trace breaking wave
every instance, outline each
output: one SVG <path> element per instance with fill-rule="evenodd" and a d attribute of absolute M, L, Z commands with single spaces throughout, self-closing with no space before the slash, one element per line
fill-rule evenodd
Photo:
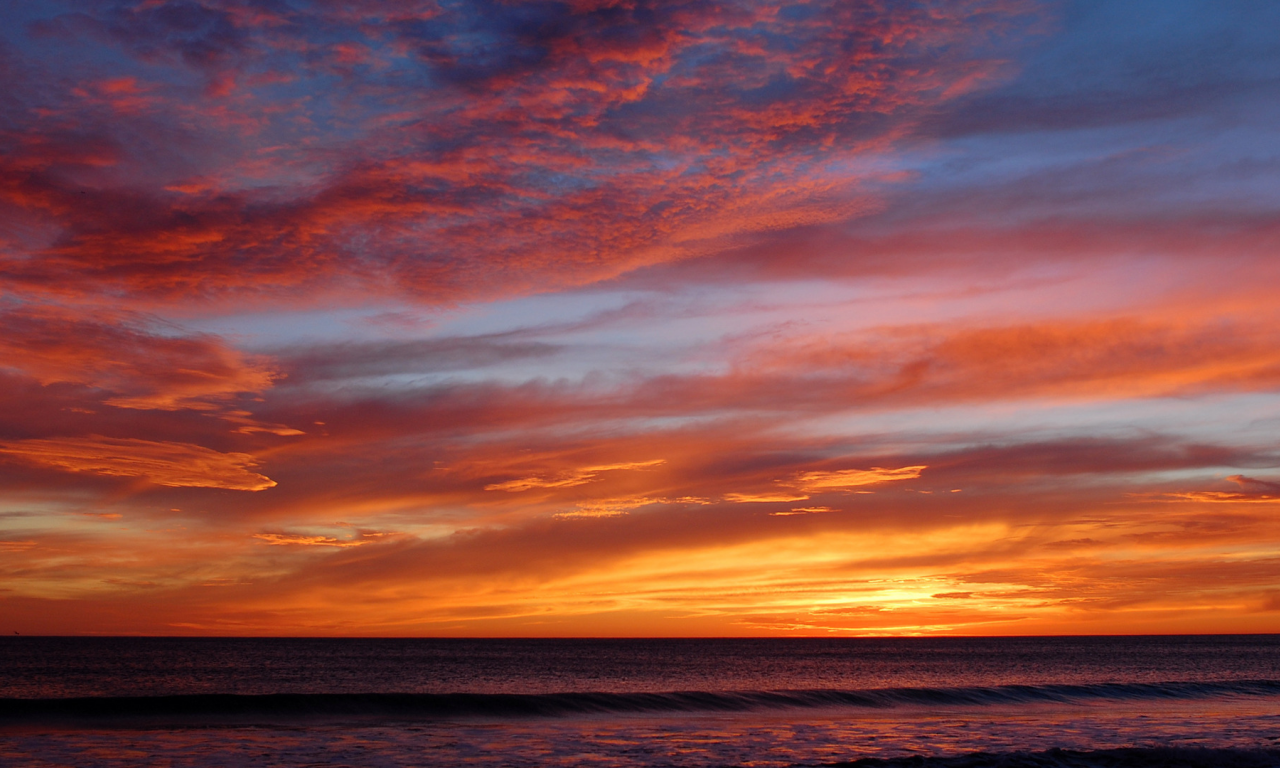
<path fill-rule="evenodd" d="M 898 758 L 869 758 L 848 762 L 829 764 L 833 768 L 1273 768 L 1280 765 L 1280 750 L 1263 749 L 1155 748 L 1123 748 L 1105 750 L 1083 751 L 1056 749 L 1039 752 L 979 753 L 960 756 L 933 757 L 917 756 Z"/>
<path fill-rule="evenodd" d="M 729 712 L 806 708 L 885 709 L 899 707 L 965 707 L 1046 702 L 1073 703 L 1203 699 L 1213 697 L 1255 697 L 1280 695 L 1280 680 L 1251 680 L 1247 681 L 1017 685 L 977 687 L 912 687 L 857 690 L 804 690 L 723 692 L 693 691 L 656 693 L 630 692 L 578 692 L 527 694 L 451 693 L 429 694 L 407 693 L 329 693 L 244 695 L 210 694 L 156 696 L 0 699 L 0 722 L 101 719 L 264 719 L 310 717 L 362 717 L 393 719 L 560 717 L 595 714 Z"/>

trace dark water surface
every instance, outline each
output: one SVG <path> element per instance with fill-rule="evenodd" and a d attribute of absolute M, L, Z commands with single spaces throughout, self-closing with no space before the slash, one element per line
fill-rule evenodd
<path fill-rule="evenodd" d="M 1280 635 L 1237 636 L 1017 638 L 524 640 L 116 638 L 0 638 L 0 697 L 146 696 L 185 694 L 444 693 L 668 692 L 673 691 L 861 690 L 882 688 L 1280 680 Z"/>
<path fill-rule="evenodd" d="M 324 639 L 0 638 L 0 765 L 126 765 L 812 765 L 874 760 L 887 767 L 914 754 L 943 765 L 1280 765 L 1280 635 L 1124 638 L 603 640 L 400 640 Z"/>

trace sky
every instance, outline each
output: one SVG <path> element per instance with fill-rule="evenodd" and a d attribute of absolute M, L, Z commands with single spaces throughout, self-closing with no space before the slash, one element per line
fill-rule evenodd
<path fill-rule="evenodd" d="M 0 6 L 0 633 L 40 634 L 435 636 L 828 636 L 1279 632 L 1280 608 L 1280 5 L 1268 0 L 874 0 L 784 3 L 616 0 L 20 0 Z"/>

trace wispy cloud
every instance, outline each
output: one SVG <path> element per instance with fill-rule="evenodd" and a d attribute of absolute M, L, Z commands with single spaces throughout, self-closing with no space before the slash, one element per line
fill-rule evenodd
<path fill-rule="evenodd" d="M 807 492 L 813 492 L 825 490 L 842 490 L 896 481 L 918 478 L 923 470 L 928 468 L 923 465 L 890 469 L 875 467 L 868 470 L 850 469 L 845 470 L 805 472 L 798 475 L 794 482 L 797 486 Z"/>
<path fill-rule="evenodd" d="M 217 488 L 248 491 L 261 491 L 275 486 L 276 482 L 251 470 L 256 464 L 254 457 L 241 453 L 222 453 L 191 444 L 149 441 L 129 438 L 113 438 L 91 436 L 82 438 L 37 439 L 0 443 L 0 453 L 13 460 L 55 470 L 118 477 L 138 478 L 161 486 Z"/>
<path fill-rule="evenodd" d="M 252 538 L 264 541 L 269 545 L 280 546 L 325 547 L 345 548 L 362 546 L 382 539 L 392 534 L 362 531 L 354 538 L 340 539 L 335 537 L 320 535 L 292 533 L 258 533 L 252 534 Z"/>
<path fill-rule="evenodd" d="M 551 477 L 530 477 L 487 485 L 484 490 L 516 492 L 542 488 L 564 488 L 582 485 L 596 480 L 601 473 L 622 470 L 632 470 L 649 468 L 665 463 L 661 458 L 639 462 L 627 462 L 577 468 L 563 472 Z"/>

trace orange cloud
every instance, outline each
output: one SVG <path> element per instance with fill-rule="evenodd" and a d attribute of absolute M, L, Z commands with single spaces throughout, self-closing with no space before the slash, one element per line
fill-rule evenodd
<path fill-rule="evenodd" d="M 328 536 L 280 533 L 252 533 L 252 538 L 262 540 L 273 546 L 317 546 L 343 548 L 361 546 L 377 540 L 386 534 L 378 534 L 362 533 L 360 538 L 343 540 Z"/>
<path fill-rule="evenodd" d="M 1163 496 L 1171 500 L 1216 503 L 1280 503 L 1280 496 L 1208 491 L 1192 491 L 1188 492 L 1163 494 Z"/>
<path fill-rule="evenodd" d="M 772 634 L 984 634 L 1190 630 L 1197 621 L 1238 631 L 1275 626 L 1264 606 L 1271 597 L 1280 527 L 1266 513 L 1210 514 L 1202 509 L 1171 516 L 1168 505 L 1111 496 L 1098 503 L 1010 490 L 973 497 L 873 496 L 828 514 L 770 516 L 728 505 L 681 506 L 656 503 L 645 514 L 529 520 L 503 529 L 471 529 L 423 538 L 402 535 L 376 547 L 326 533 L 245 533 L 238 537 L 191 536 L 174 539 L 174 557 L 137 558 L 138 541 L 39 535 L 40 545 L 13 552 L 0 566 L 0 578 L 26 573 L 22 594 L 49 592 L 80 600 L 91 594 L 95 625 L 197 633 L 272 634 L 287 626 L 304 634 L 442 635 L 685 634 L 716 636 Z M 67 604 L 16 595 L 0 604 L 26 627 L 71 622 Z M 308 557 L 281 575 L 278 560 L 255 561 L 237 541 L 305 550 Z M 116 586 L 105 587 L 94 575 L 107 562 L 118 562 Z M 89 546 L 97 563 L 67 568 L 67 557 Z M 194 574 L 187 563 L 198 550 L 209 564 Z M 926 511 L 944 502 L 946 515 Z"/>
<path fill-rule="evenodd" d="M 723 375 L 665 376 L 639 383 L 631 394 L 630 404 L 646 413 L 671 412 L 707 407 L 811 413 L 917 407 L 927 405 L 1040 398 L 1093 401 L 1198 395 L 1219 392 L 1266 392 L 1280 385 L 1280 337 L 1274 329 L 1279 318 L 1258 315 L 1270 310 L 1249 300 L 1248 314 L 1230 306 L 1177 320 L 1158 310 L 1143 318 L 1093 319 L 1067 318 L 1057 321 L 969 327 L 963 324 L 888 326 L 853 333 L 804 335 L 772 334 L 760 343 L 742 345 L 732 371 Z"/>
<path fill-rule="evenodd" d="M 832 507 L 818 506 L 804 507 L 795 508 L 785 511 L 775 511 L 768 513 L 772 516 L 791 516 L 798 515 L 815 514 L 834 511 Z"/>
<path fill-rule="evenodd" d="M 889 469 L 873 467 L 869 470 L 859 470 L 855 469 L 826 472 L 822 471 L 805 472 L 798 475 L 794 482 L 801 489 L 809 493 L 825 490 L 840 490 L 884 483 L 888 482 L 918 478 L 926 466 L 921 465 Z"/>
<path fill-rule="evenodd" d="M 0 453 L 27 464 L 64 471 L 88 473 L 109 476 L 139 478 L 158 485 L 174 487 L 198 487 L 253 491 L 265 490 L 277 484 L 271 479 L 251 471 L 256 464 L 254 457 L 244 453 L 222 453 L 191 444 L 91 436 L 11 441 L 0 444 Z"/>
<path fill-rule="evenodd" d="M 639 462 L 627 462 L 579 468 L 568 471 L 549 478 L 531 477 L 486 485 L 484 490 L 495 491 L 517 492 L 539 488 L 565 488 L 586 484 L 596 479 L 601 472 L 641 469 L 657 466 L 665 462 L 661 459 Z"/>
<path fill-rule="evenodd" d="M 1280 483 L 1262 480 L 1242 475 L 1232 475 L 1224 478 L 1242 488 L 1238 491 L 1203 490 L 1140 494 L 1134 494 L 1140 498 L 1148 498 L 1172 501 L 1210 503 L 1240 503 L 1261 504 L 1280 503 Z"/>
<path fill-rule="evenodd" d="M 798 473 L 793 480 L 775 482 L 797 489 L 792 492 L 784 491 L 748 493 L 729 493 L 724 496 L 724 500 L 736 503 L 766 503 L 802 501 L 810 498 L 812 494 L 830 491 L 838 491 L 902 480 L 918 478 L 923 470 L 928 468 L 924 465 L 889 469 L 876 467 L 866 470 L 813 471 Z M 791 510 L 794 512 L 812 511 L 807 508 L 803 510 Z M 826 512 L 825 507 L 815 509 Z"/>
<path fill-rule="evenodd" d="M 708 505 L 712 503 L 709 499 L 694 497 L 684 497 L 674 498 L 642 496 L 638 497 L 627 497 L 592 499 L 588 501 L 578 502 L 575 509 L 571 511 L 554 513 L 553 517 L 559 519 L 613 517 L 628 514 L 635 509 L 651 505 Z"/>
<path fill-rule="evenodd" d="M 725 494 L 725 500 L 735 503 L 766 503 L 799 501 L 808 499 L 809 495 L 783 492 L 766 492 L 757 493 L 733 493 Z"/>

